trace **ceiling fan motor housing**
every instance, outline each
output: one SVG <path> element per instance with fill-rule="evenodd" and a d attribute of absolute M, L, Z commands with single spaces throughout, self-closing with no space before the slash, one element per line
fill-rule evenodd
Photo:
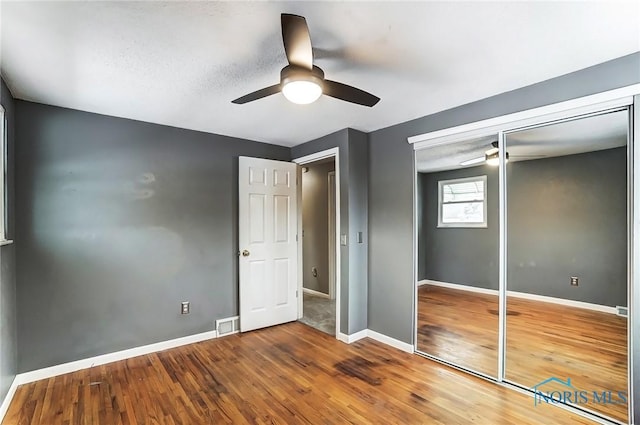
<path fill-rule="evenodd" d="M 314 65 L 311 70 L 301 67 L 293 65 L 288 65 L 283 68 L 280 74 L 281 86 L 284 87 L 288 83 L 296 81 L 306 81 L 315 83 L 322 88 L 324 80 L 324 72 L 318 67 Z"/>

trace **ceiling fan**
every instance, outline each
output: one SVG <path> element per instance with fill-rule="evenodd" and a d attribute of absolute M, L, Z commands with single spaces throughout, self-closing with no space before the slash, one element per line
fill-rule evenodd
<path fill-rule="evenodd" d="M 379 98 L 360 89 L 341 83 L 325 79 L 323 70 L 313 64 L 313 52 L 308 27 L 304 17 L 290 14 L 281 14 L 282 35 L 285 53 L 289 64 L 280 71 L 280 83 L 256 91 L 236 99 L 231 103 L 242 104 L 257 100 L 277 93 L 282 91 L 285 97 L 293 103 L 302 104 L 308 104 L 314 102 L 323 94 L 345 101 L 365 106 L 371 107 L 378 103 Z"/>
<path fill-rule="evenodd" d="M 459 165 L 465 166 L 477 164 L 484 162 L 488 165 L 495 166 L 499 165 L 499 154 L 498 141 L 493 141 L 491 144 L 492 147 L 486 151 L 483 156 L 478 157 L 463 161 Z M 532 159 L 545 157 L 545 155 L 513 155 L 512 158 L 527 158 Z M 510 157 L 508 150 L 505 154 L 506 163 L 508 162 Z"/>

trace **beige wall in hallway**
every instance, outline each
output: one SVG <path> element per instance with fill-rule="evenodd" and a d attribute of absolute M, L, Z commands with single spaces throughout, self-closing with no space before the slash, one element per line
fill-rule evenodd
<path fill-rule="evenodd" d="M 309 289 L 328 294 L 329 290 L 328 236 L 328 173 L 335 170 L 335 165 L 333 159 L 331 161 L 306 165 L 308 171 L 302 173 L 303 223 L 303 287 Z M 317 277 L 313 272 L 314 267 L 317 271 Z"/>

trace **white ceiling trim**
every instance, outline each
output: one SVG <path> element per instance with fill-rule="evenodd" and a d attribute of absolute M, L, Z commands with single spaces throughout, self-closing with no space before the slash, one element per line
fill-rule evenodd
<path fill-rule="evenodd" d="M 511 131 L 519 128 L 531 126 L 548 122 L 624 106 L 633 105 L 633 96 L 640 94 L 640 83 L 629 86 L 541 107 L 462 125 L 409 137 L 407 142 L 413 145 L 415 151 L 454 143 L 476 138 L 498 134 L 501 131 Z"/>

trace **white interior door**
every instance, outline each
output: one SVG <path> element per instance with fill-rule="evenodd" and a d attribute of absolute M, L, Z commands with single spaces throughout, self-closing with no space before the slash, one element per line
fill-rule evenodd
<path fill-rule="evenodd" d="M 297 230 L 297 165 L 293 163 L 240 156 L 239 161 L 239 251 L 240 330 L 243 332 L 296 320 L 298 315 L 297 292 L 297 277 L 298 253 L 296 236 Z"/>

